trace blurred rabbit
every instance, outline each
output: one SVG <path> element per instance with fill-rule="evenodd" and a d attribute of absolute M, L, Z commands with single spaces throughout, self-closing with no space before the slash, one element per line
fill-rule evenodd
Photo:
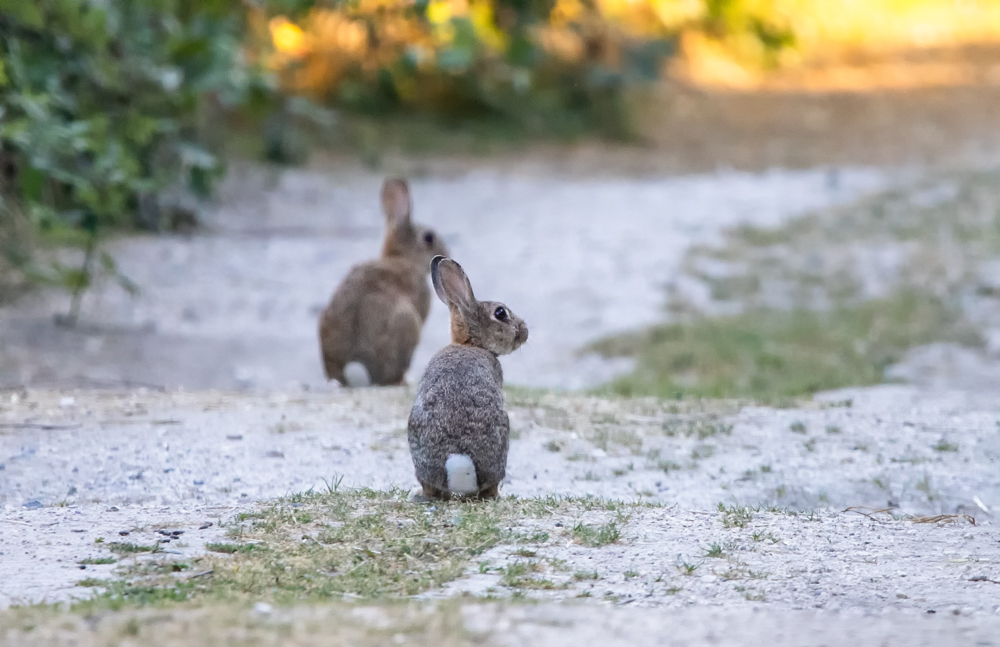
<path fill-rule="evenodd" d="M 320 319 L 319 336 L 326 377 L 352 387 L 402 384 L 430 308 L 431 294 L 426 280 L 430 261 L 435 255 L 448 253 L 436 232 L 411 222 L 412 205 L 408 185 L 404 179 L 390 178 L 384 182 L 380 196 L 387 227 L 380 258 L 353 267 L 337 289 Z"/>
<path fill-rule="evenodd" d="M 420 382 L 408 423 L 408 439 L 417 479 L 426 498 L 448 498 L 452 495 L 496 498 L 505 473 L 508 450 L 509 419 L 504 407 L 502 368 L 497 357 L 519 348 L 528 338 L 528 326 L 502 303 L 476 300 L 472 287 L 461 266 L 451 259 L 438 256 L 431 261 L 432 280 L 437 296 L 449 306 L 452 343 L 439 351 L 433 358 Z"/>

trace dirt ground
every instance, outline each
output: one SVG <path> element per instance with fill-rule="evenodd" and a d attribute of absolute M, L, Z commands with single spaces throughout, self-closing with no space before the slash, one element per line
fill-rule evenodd
<path fill-rule="evenodd" d="M 513 435 L 505 496 L 588 495 L 665 505 L 637 511 L 624 527 L 625 541 L 598 549 L 553 540 L 539 549 L 537 559 L 562 566 L 548 577 L 568 580 L 553 591 L 528 591 L 529 598 L 569 599 L 581 596 L 647 606 L 741 605 L 766 600 L 771 608 L 818 608 L 855 611 L 953 609 L 972 614 L 1000 614 L 1000 600 L 989 581 L 999 580 L 1000 547 L 993 523 L 1000 496 L 996 472 L 1000 449 L 996 430 L 1000 414 L 989 394 L 927 392 L 913 387 L 882 387 L 830 393 L 804 408 L 782 410 L 721 404 L 677 414 L 658 401 L 612 401 L 580 396 L 511 396 Z M 261 500 L 327 486 L 342 477 L 344 486 L 414 487 L 405 434 L 409 389 L 355 391 L 239 394 L 88 391 L 6 392 L 0 410 L 0 452 L 4 481 L 0 519 L 0 587 L 4 604 L 62 600 L 88 593 L 74 584 L 85 577 L 109 577 L 115 566 L 77 566 L 82 559 L 104 557 L 108 540 L 155 543 L 163 530 L 184 532 L 165 548 L 183 558 L 199 554 L 207 542 L 220 541 L 223 521 Z M 516 558 L 510 545 L 490 550 L 470 573 L 429 597 L 475 594 L 505 595 L 496 570 Z M 759 507 L 747 526 L 725 528 L 718 503 Z M 578 521 L 554 517 L 538 528 L 559 537 L 558 527 Z M 913 520 L 936 514 L 967 515 L 922 524 Z M 900 509 L 896 519 L 872 511 L 889 507 Z M 713 543 L 723 548 L 720 555 L 705 557 Z M 578 581 L 571 574 L 592 571 L 598 574 Z M 687 575 L 679 565 L 695 566 Z"/>
<path fill-rule="evenodd" d="M 873 92 L 788 85 L 750 92 L 671 85 L 643 150 L 589 143 L 572 149 L 545 145 L 487 162 L 386 155 L 376 172 L 334 158 L 281 174 L 254 167 L 237 167 L 201 231 L 191 236 L 133 237 L 111 243 L 122 268 L 144 291 L 135 301 L 110 284 L 88 295 L 77 329 L 57 328 L 52 316 L 66 307 L 65 296 L 41 291 L 0 312 L 0 518 L 0 607 L 87 597 L 81 579 L 114 577 L 115 564 L 78 564 L 107 556 L 106 540 L 160 543 L 167 557 L 190 558 L 224 537 L 227 520 L 267 499 L 343 481 L 348 486 L 414 485 L 404 436 L 410 389 L 343 391 L 322 382 L 315 341 L 315 318 L 346 268 L 376 251 L 382 228 L 375 195 L 384 172 L 403 172 L 413 178 L 417 219 L 438 228 L 468 271 L 478 294 L 506 301 L 531 326 L 531 342 L 503 363 L 511 384 L 571 389 L 595 385 L 630 366 L 577 353 L 594 337 L 659 321 L 666 283 L 676 275 L 685 251 L 740 223 L 772 224 L 926 174 L 938 165 L 991 165 L 1000 150 L 995 114 L 1000 88 L 989 74 L 996 52 L 986 47 L 977 83 L 920 86 Z M 505 495 L 592 495 L 657 503 L 629 517 L 622 541 L 598 549 L 552 540 L 534 557 L 560 587 L 522 592 L 504 586 L 495 570 L 523 557 L 499 545 L 459 579 L 407 606 L 194 609 L 31 620 L 29 610 L 0 613 L 0 644 L 146 644 L 198 645 L 260 638 L 262 644 L 312 644 L 336 630 L 343 644 L 663 644 L 884 645 L 998 644 L 1000 538 L 994 526 L 1000 499 L 1000 412 L 990 383 L 970 377 L 926 383 L 903 370 L 916 384 L 844 390 L 784 410 L 719 402 L 673 412 L 668 404 L 516 390 L 509 394 L 514 429 Z M 443 308 L 433 307 L 410 381 L 447 337 Z M 726 527 L 718 503 L 757 507 L 746 527 Z M 534 605 L 454 603 L 468 594 L 537 600 Z M 552 519 L 541 528 L 556 538 L 571 519 Z M 923 361 L 939 366 L 941 358 L 925 351 Z"/>
<path fill-rule="evenodd" d="M 65 294 L 44 292 L 22 300 L 17 307 L 1 310 L 0 384 L 51 386 L 143 385 L 205 389 L 286 388 L 290 385 L 323 385 L 317 338 L 317 318 L 347 268 L 378 253 L 384 223 L 376 202 L 382 174 L 320 166 L 270 176 L 257 167 L 236 168 L 204 230 L 192 236 L 144 236 L 121 239 L 109 245 L 122 271 L 140 286 L 142 293 L 134 299 L 112 282 L 96 289 L 84 298 L 80 324 L 74 330 L 55 326 L 54 315 L 68 307 Z M 725 227 L 744 223 L 777 224 L 806 211 L 849 201 L 907 174 L 846 168 L 752 173 L 725 172 L 679 177 L 583 179 L 486 170 L 413 179 L 415 217 L 437 229 L 470 276 L 478 296 L 506 302 L 529 326 L 532 341 L 508 360 L 505 370 L 509 384 L 577 389 L 602 383 L 629 364 L 579 356 L 579 348 L 598 337 L 660 320 L 667 282 L 677 274 L 685 251 L 695 244 L 714 240 Z M 446 309 L 435 299 L 408 377 L 415 382 L 432 355 L 448 341 Z"/>

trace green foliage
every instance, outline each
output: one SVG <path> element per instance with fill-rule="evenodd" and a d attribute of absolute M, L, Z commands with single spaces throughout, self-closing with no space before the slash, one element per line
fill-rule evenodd
<path fill-rule="evenodd" d="M 37 277 L 63 286 L 79 297 L 99 271 L 120 279 L 126 289 L 133 287 L 119 275 L 111 258 L 97 249 L 98 235 L 108 227 L 164 228 L 190 217 L 190 198 L 207 194 L 222 168 L 215 152 L 218 120 L 225 111 L 267 96 L 265 79 L 246 63 L 241 49 L 244 32 L 242 3 L 237 0 L 36 0 L 0 0 L 0 209 L 4 230 L 17 213 L 48 239 L 77 246 L 84 250 L 82 265 L 70 268 L 55 264 L 45 269 L 31 268 Z M 30 259 L 6 249 L 7 262 L 24 268 Z"/>
<path fill-rule="evenodd" d="M 588 1 L 559 3 L 554 0 L 483 0 L 464 7 L 439 0 L 395 1 L 373 4 L 318 0 L 313 11 L 301 17 L 302 28 L 310 39 L 324 44 L 283 58 L 282 77 L 288 87 L 320 97 L 335 105 L 364 115 L 411 114 L 432 115 L 449 123 L 498 117 L 532 131 L 561 136 L 596 130 L 610 137 L 626 138 L 633 135 L 627 96 L 629 87 L 659 78 L 661 63 L 673 50 L 673 36 L 650 13 L 648 33 L 638 33 L 603 15 L 598 4 Z M 342 38 L 345 30 L 357 32 L 357 38 Z"/>
<path fill-rule="evenodd" d="M 796 37 L 788 20 L 767 3 L 753 0 L 704 0 L 705 10 L 703 29 L 709 35 L 726 44 L 731 51 L 745 58 L 754 59 L 766 66 L 777 64 L 780 53 L 796 46 Z"/>

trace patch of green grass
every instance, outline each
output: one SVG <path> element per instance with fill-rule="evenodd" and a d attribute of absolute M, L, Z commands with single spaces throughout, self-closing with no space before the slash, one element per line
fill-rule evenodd
<path fill-rule="evenodd" d="M 725 550 L 722 544 L 720 544 L 717 542 L 712 542 L 706 550 L 705 553 L 705 557 L 712 558 L 721 558 L 725 556 Z"/>
<path fill-rule="evenodd" d="M 587 434 L 587 439 L 600 449 L 608 452 L 610 445 L 618 445 L 626 448 L 633 454 L 637 455 L 641 453 L 643 444 L 643 437 L 632 430 L 627 428 L 619 428 L 602 426 Z M 602 419 L 601 425 L 617 425 L 617 421 L 605 415 Z"/>
<path fill-rule="evenodd" d="M 756 531 L 751 534 L 752 541 L 757 542 L 761 542 L 765 540 L 769 541 L 773 544 L 778 542 L 780 540 L 771 532 Z"/>
<path fill-rule="evenodd" d="M 960 315 L 933 296 L 915 291 L 901 291 L 891 296 L 850 305 L 842 305 L 823 312 L 800 308 L 788 310 L 760 307 L 732 316 L 716 318 L 698 315 L 685 322 L 658 326 L 646 332 L 611 337 L 596 343 L 592 348 L 605 356 L 629 356 L 638 359 L 635 372 L 611 382 L 603 391 L 625 396 L 649 395 L 670 398 L 748 398 L 768 402 L 834 388 L 882 383 L 886 367 L 898 361 L 909 348 L 937 340 L 974 341 Z"/>
<path fill-rule="evenodd" d="M 516 561 L 500 569 L 503 574 L 501 580 L 502 584 L 511 588 L 548 590 L 560 588 L 565 588 L 547 579 L 537 577 L 533 574 L 542 571 L 541 563 L 537 561 Z"/>
<path fill-rule="evenodd" d="M 634 463 L 630 463 L 624 467 L 620 468 L 616 468 L 612 470 L 612 474 L 616 477 L 620 477 L 625 475 L 634 470 Z"/>
<path fill-rule="evenodd" d="M 626 514 L 617 514 L 616 518 L 602 524 L 587 524 L 580 522 L 573 527 L 572 532 L 574 539 L 587 546 L 598 547 L 619 542 L 623 536 L 623 528 L 630 517 Z"/>
<path fill-rule="evenodd" d="M 112 542 L 108 545 L 108 549 L 117 554 L 155 553 L 161 549 L 157 546 L 149 546 L 126 542 Z"/>
<path fill-rule="evenodd" d="M 738 397 L 778 405 L 818 390 L 882 382 L 886 367 L 898 361 L 909 348 L 932 342 L 953 342 L 982 347 L 982 327 L 965 316 L 985 300 L 995 299 L 1000 290 L 981 280 L 981 266 L 1000 253 L 1000 228 L 996 214 L 1000 190 L 1000 171 L 992 169 L 935 173 L 927 179 L 797 218 L 777 227 L 735 227 L 723 233 L 723 243 L 693 247 L 684 257 L 683 272 L 708 290 L 715 302 L 706 308 L 677 292 L 668 297 L 672 323 L 603 340 L 591 347 L 608 356 L 636 357 L 636 371 L 604 387 L 606 392 L 628 396 L 653 395 L 667 398 Z M 898 259 L 891 272 L 871 271 L 885 252 Z M 713 310 L 740 314 L 712 317 Z M 851 406 L 849 400 L 827 406 Z"/>
<path fill-rule="evenodd" d="M 696 437 L 701 440 L 717 435 L 732 435 L 733 425 L 709 419 L 667 419 L 660 425 L 665 436 L 672 437 L 682 435 L 686 437 Z"/>
<path fill-rule="evenodd" d="M 691 455 L 692 460 L 698 460 L 712 457 L 715 453 L 716 448 L 712 445 L 699 445 L 692 450 Z"/>
<path fill-rule="evenodd" d="M 660 460 L 655 463 L 656 468 L 668 474 L 672 471 L 676 471 L 682 469 L 681 465 L 673 461 L 667 460 Z"/>
<path fill-rule="evenodd" d="M 206 543 L 206 550 L 213 552 L 227 554 L 246 553 L 260 548 L 255 544 L 210 543 Z M 296 519 L 296 522 L 301 523 L 298 519 Z"/>
<path fill-rule="evenodd" d="M 733 505 L 728 506 L 720 502 L 717 506 L 717 510 L 721 513 L 721 520 L 724 528 L 744 528 L 753 518 L 754 514 L 757 510 L 748 506 Z"/>
<path fill-rule="evenodd" d="M 520 528 L 525 521 L 558 515 L 580 518 L 591 512 L 610 515 L 607 523 L 590 525 L 581 523 L 561 531 L 591 547 L 620 540 L 623 527 L 636 504 L 590 497 L 573 498 L 553 496 L 519 499 L 508 495 L 494 501 L 457 501 L 423 504 L 410 501 L 406 491 L 344 490 L 334 486 L 326 493 L 309 492 L 286 497 L 235 516 L 226 532 L 238 542 L 208 544 L 209 554 L 179 563 L 168 555 L 158 562 L 146 561 L 129 567 L 121 580 L 100 583 L 101 593 L 85 603 L 87 610 L 172 602 L 192 599 L 223 600 L 267 599 L 280 603 L 348 596 L 383 598 L 412 596 L 459 577 L 477 557 L 498 544 L 512 544 L 523 559 L 519 563 L 534 563 L 535 547 L 550 541 L 548 532 Z M 514 588 L 559 588 L 557 584 L 533 577 Z M 519 576 L 512 570 L 503 573 L 511 583 Z"/>
<path fill-rule="evenodd" d="M 934 445 L 932 447 L 935 451 L 942 452 L 957 452 L 959 449 L 959 445 L 948 442 L 946 439 L 942 438 Z"/>
<path fill-rule="evenodd" d="M 578 571 L 573 574 L 573 579 L 578 581 L 591 580 L 599 580 L 601 575 L 596 571 Z"/>
<path fill-rule="evenodd" d="M 84 559 L 78 562 L 78 564 L 83 565 L 102 565 L 113 564 L 117 562 L 115 558 L 109 556 L 105 557 L 100 557 L 96 558 L 90 557 Z"/>
<path fill-rule="evenodd" d="M 934 501 L 939 497 L 935 490 L 933 489 L 929 475 L 926 474 L 916 483 L 915 488 L 919 491 L 923 492 L 929 501 Z"/>
<path fill-rule="evenodd" d="M 737 585 L 734 589 L 738 592 L 743 593 L 743 597 L 748 601 L 757 601 L 762 602 L 766 601 L 766 592 L 761 590 Z"/>
<path fill-rule="evenodd" d="M 678 570 L 684 575 L 691 576 L 701 566 L 701 562 L 697 563 L 682 561 L 677 564 Z"/>

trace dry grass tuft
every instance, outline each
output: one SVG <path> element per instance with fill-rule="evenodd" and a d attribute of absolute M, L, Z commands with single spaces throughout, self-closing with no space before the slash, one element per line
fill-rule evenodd
<path fill-rule="evenodd" d="M 924 516 L 909 514 L 895 507 L 879 508 L 871 508 L 864 506 L 852 506 L 847 508 L 842 512 L 852 512 L 863 515 L 872 520 L 882 523 L 901 520 L 909 521 L 914 523 L 943 525 L 964 520 L 971 525 L 976 526 L 975 518 L 966 514 L 944 514 Z M 883 515 L 888 518 L 883 518 L 878 515 Z"/>

